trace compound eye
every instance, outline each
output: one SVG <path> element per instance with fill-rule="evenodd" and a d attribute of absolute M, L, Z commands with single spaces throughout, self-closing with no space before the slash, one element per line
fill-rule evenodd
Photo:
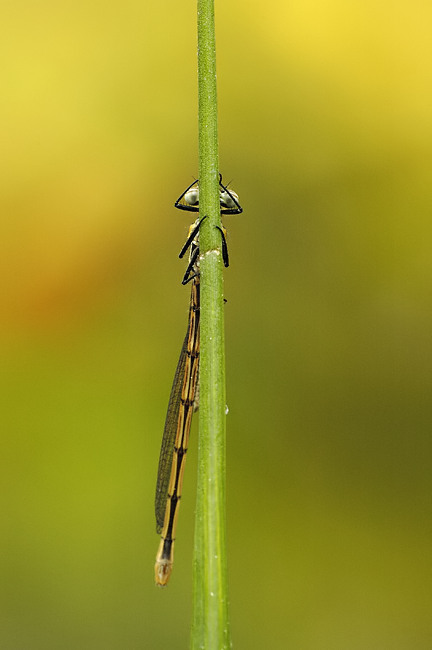
<path fill-rule="evenodd" d="M 238 201 L 238 195 L 233 191 L 228 192 L 223 190 L 220 194 L 220 202 L 223 207 L 229 208 L 233 208 L 237 207 L 236 201 Z"/>
<path fill-rule="evenodd" d="M 184 200 L 186 204 L 191 206 L 195 206 L 199 204 L 199 188 L 192 188 L 188 190 L 184 196 Z"/>

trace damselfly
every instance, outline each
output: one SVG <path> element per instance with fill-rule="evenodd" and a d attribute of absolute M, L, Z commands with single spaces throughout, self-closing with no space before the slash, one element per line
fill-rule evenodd
<path fill-rule="evenodd" d="M 189 262 L 182 280 L 183 286 L 191 282 L 191 295 L 187 330 L 174 378 L 169 401 L 160 454 L 155 500 L 156 528 L 161 537 L 155 565 L 155 580 L 157 585 L 164 586 L 168 583 L 173 563 L 175 534 L 191 423 L 193 413 L 198 407 L 199 360 L 200 342 L 200 308 L 199 229 L 206 216 L 197 219 L 190 227 L 187 239 L 179 255 L 181 259 L 189 249 Z M 199 212 L 199 181 L 194 181 L 175 202 L 175 207 L 183 210 Z M 242 212 L 237 194 L 222 184 L 221 175 L 219 185 L 221 214 L 238 214 Z M 222 257 L 225 267 L 229 264 L 225 229 L 219 228 L 222 238 Z"/>

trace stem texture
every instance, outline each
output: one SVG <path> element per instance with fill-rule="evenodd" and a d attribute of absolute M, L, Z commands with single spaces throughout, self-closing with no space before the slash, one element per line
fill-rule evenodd
<path fill-rule="evenodd" d="M 226 451 L 225 428 L 226 413 L 223 278 L 223 265 L 221 251 L 221 235 L 216 227 L 221 225 L 220 215 L 216 69 L 214 0 L 198 0 L 198 86 L 199 108 L 199 179 L 200 217 L 207 216 L 200 231 L 201 312 L 200 317 L 200 380 L 198 479 L 194 552 L 194 605 L 191 649 L 219 650 L 231 647 L 228 616 L 225 507 L 225 455 Z"/>

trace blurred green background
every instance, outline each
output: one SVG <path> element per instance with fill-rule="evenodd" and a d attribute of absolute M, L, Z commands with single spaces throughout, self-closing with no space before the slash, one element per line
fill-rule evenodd
<path fill-rule="evenodd" d="M 431 205 L 432 147 L 432 5 L 424 2 L 230 2 L 216 3 L 221 172 L 239 194 L 245 214 L 227 218 L 231 265 L 225 274 L 228 419 L 228 530 L 232 632 L 235 648 L 317 650 L 429 650 L 432 646 L 431 604 L 432 244 Z M 197 173 L 196 10 L 194 2 L 28 2 L 2 3 L 0 52 L 2 75 L 0 183 L 1 193 L 1 563 L 0 648 L 7 650 L 118 650 L 188 648 L 191 613 L 191 576 L 197 428 L 194 422 L 178 530 L 175 570 L 166 591 L 153 587 L 153 565 L 158 543 L 153 515 L 153 497 L 160 443 L 171 382 L 186 327 L 189 290 L 179 285 L 185 265 L 176 258 L 187 233 L 188 216 L 173 209 L 173 202 Z"/>

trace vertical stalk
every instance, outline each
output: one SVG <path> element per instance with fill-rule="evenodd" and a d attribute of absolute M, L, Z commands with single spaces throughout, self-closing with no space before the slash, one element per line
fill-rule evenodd
<path fill-rule="evenodd" d="M 199 108 L 199 168 L 200 216 L 207 216 L 200 231 L 201 312 L 200 317 L 200 387 L 198 477 L 194 555 L 194 601 L 191 649 L 219 650 L 231 647 L 228 616 L 225 511 L 225 367 L 222 257 L 221 252 L 221 236 L 216 227 L 220 222 L 217 103 L 214 0 L 198 0 L 198 86 Z"/>

